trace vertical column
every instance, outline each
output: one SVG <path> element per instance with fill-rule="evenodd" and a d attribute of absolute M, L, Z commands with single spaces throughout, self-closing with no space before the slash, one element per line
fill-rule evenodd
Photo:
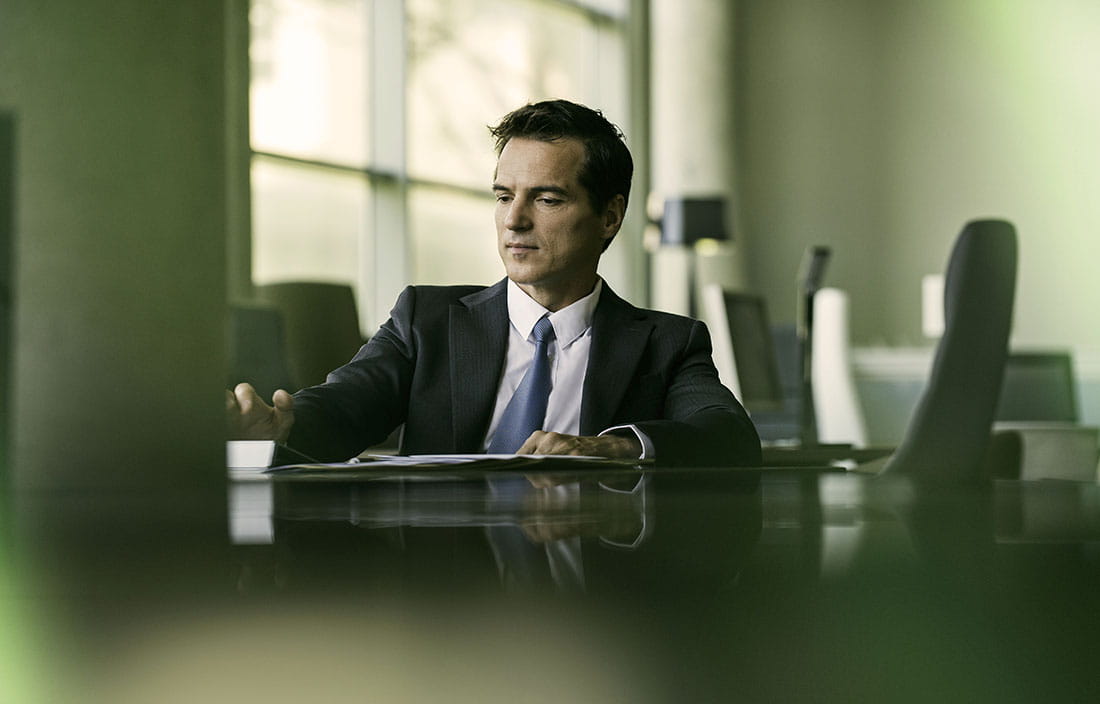
<path fill-rule="evenodd" d="M 0 537 L 0 565 L 0 628 L 0 698 L 22 701 L 112 701 L 113 682 L 140 674 L 116 667 L 132 650 L 133 638 L 172 638 L 166 623 L 202 623 L 210 614 L 188 614 L 225 589 L 227 570 L 224 417 L 227 225 L 225 46 L 225 0 L 152 3 L 145 0 L 86 0 L 76 3 L 4 0 L 0 7 L 0 105 L 16 114 L 12 255 L 11 436 Z M 9 603 L 19 618 L 8 627 Z"/>
<path fill-rule="evenodd" d="M 374 247 L 364 259 L 362 268 L 366 273 L 361 290 L 370 294 L 369 304 L 360 306 L 363 328 L 372 331 L 387 319 L 389 310 L 400 291 L 409 281 L 410 265 L 407 206 L 405 75 L 406 56 L 404 3 L 398 0 L 372 0 L 369 4 L 370 39 L 372 48 L 370 82 L 370 145 L 372 169 L 389 177 L 375 176 L 372 180 L 372 216 L 368 221 L 373 230 L 369 237 Z"/>
<path fill-rule="evenodd" d="M 225 4 L 209 0 L 161 6 L 137 0 L 89 0 L 78 7 L 14 0 L 4 3 L 0 24 L 0 104 L 14 110 L 18 120 L 15 216 L 12 423 L 14 457 L 10 479 L 15 492 L 171 486 L 173 491 L 223 490 L 227 202 L 226 183 Z"/>
<path fill-rule="evenodd" d="M 735 174 L 733 38 L 735 3 L 709 0 L 650 0 L 651 13 L 652 141 L 652 206 L 657 210 L 665 198 L 673 196 L 721 196 L 727 199 L 727 231 L 739 236 L 733 221 L 736 189 Z M 652 261 L 652 306 L 673 312 L 687 313 L 690 267 L 696 266 L 698 287 L 715 281 L 733 289 L 746 285 L 736 244 L 722 244 L 694 254 L 672 249 L 656 251 Z"/>

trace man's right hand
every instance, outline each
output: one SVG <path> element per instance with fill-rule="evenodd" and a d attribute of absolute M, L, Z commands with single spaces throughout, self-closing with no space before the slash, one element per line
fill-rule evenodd
<path fill-rule="evenodd" d="M 229 439 L 266 440 L 285 442 L 294 423 L 293 398 L 287 391 L 280 389 L 273 394 L 273 406 L 268 406 L 249 383 L 239 383 L 232 392 L 226 390 L 226 416 Z"/>

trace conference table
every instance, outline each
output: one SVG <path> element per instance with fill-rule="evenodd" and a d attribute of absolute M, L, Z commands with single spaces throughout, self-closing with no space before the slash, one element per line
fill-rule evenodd
<path fill-rule="evenodd" d="M 174 532 L 146 534 L 81 574 L 114 576 L 55 590 L 36 605 L 42 621 L 29 633 L 51 633 L 77 652 L 55 654 L 91 701 L 381 701 L 537 702 L 876 701 L 1095 701 L 1100 683 L 1100 484 L 1061 481 L 938 483 L 859 475 L 829 467 L 745 468 L 675 468 L 552 460 L 518 463 L 320 468 L 237 476 L 226 483 L 224 526 L 185 542 Z M 182 507 L 171 525 L 188 523 Z"/>

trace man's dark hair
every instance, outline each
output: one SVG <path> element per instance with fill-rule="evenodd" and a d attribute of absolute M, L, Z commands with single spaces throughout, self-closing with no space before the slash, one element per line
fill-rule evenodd
<path fill-rule="evenodd" d="M 584 145 L 585 157 L 579 175 L 579 181 L 586 190 L 593 208 L 598 212 L 602 211 L 615 195 L 623 195 L 625 205 L 628 200 L 633 170 L 632 158 L 623 140 L 623 133 L 598 111 L 582 105 L 559 99 L 525 105 L 505 115 L 497 126 L 488 128 L 495 140 L 495 148 L 498 158 L 509 140 L 517 137 L 549 142 L 570 138 L 578 139 Z"/>

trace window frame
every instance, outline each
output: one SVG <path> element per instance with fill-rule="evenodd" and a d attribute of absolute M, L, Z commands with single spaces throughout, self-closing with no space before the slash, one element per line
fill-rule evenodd
<path fill-rule="evenodd" d="M 253 196 L 251 173 L 253 160 L 258 157 L 278 163 L 320 169 L 333 173 L 354 174 L 363 178 L 369 191 L 365 232 L 360 233 L 359 279 L 355 282 L 362 330 L 369 335 L 388 317 L 389 308 L 402 288 L 415 278 L 409 231 L 409 189 L 424 187 L 484 200 L 488 213 L 493 203 L 491 190 L 445 181 L 408 176 L 406 154 L 408 120 L 405 87 L 408 63 L 406 13 L 404 0 L 365 0 L 364 21 L 368 23 L 369 50 L 367 164 L 361 167 L 252 148 L 249 132 L 250 58 L 249 0 L 231 0 L 228 11 L 235 17 L 228 23 L 231 47 L 227 59 L 231 79 L 227 81 L 230 143 L 245 144 L 231 153 L 230 258 L 230 295 L 247 298 L 252 289 Z M 648 265 L 641 237 L 646 223 L 645 196 L 648 192 L 648 3 L 644 0 L 625 0 L 625 17 L 579 0 L 528 0 L 536 4 L 580 10 L 594 24 L 614 25 L 623 36 L 627 118 L 622 126 L 635 161 L 635 176 L 630 211 L 614 246 L 605 254 L 601 271 L 612 270 L 620 293 L 643 302 L 648 298 Z"/>

